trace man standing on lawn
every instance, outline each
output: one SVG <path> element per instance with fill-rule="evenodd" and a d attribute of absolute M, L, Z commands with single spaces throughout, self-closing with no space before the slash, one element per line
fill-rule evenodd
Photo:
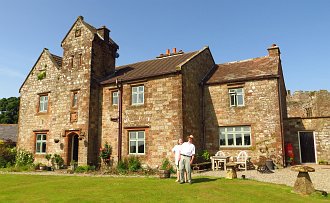
<path fill-rule="evenodd" d="M 191 164 L 193 163 L 195 152 L 195 147 L 193 143 L 192 145 L 193 139 L 193 135 L 189 135 L 188 138 L 188 142 L 184 142 L 181 147 L 181 154 L 179 167 L 180 171 L 180 176 L 181 176 L 180 180 L 180 184 L 183 184 L 185 179 L 184 178 L 184 173 L 186 169 L 188 178 L 187 179 L 189 184 L 192 184 L 191 175 Z"/>

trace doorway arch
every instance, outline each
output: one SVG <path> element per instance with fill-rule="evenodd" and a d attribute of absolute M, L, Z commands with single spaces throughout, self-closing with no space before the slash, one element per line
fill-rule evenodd
<path fill-rule="evenodd" d="M 68 160 L 67 164 L 69 165 L 73 160 L 76 162 L 78 162 L 79 158 L 79 138 L 78 134 L 74 133 L 70 133 L 68 136 L 68 155 L 67 160 Z"/>

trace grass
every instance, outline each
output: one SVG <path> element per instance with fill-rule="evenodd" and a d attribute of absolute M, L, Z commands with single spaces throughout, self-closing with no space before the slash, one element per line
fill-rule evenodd
<path fill-rule="evenodd" d="M 210 177 L 195 177 L 193 185 L 185 184 L 181 185 L 175 182 L 175 178 L 167 179 L 161 179 L 153 177 L 96 177 L 90 176 L 86 177 L 82 176 L 55 176 L 3 174 L 0 177 L 0 202 L 207 202 L 289 202 L 324 202 L 330 200 L 320 195 L 306 196 L 302 196 L 292 193 L 290 187 L 279 185 L 265 183 L 249 180 L 229 180 Z"/>

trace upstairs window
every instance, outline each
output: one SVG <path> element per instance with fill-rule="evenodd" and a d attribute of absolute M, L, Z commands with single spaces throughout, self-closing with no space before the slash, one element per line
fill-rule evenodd
<path fill-rule="evenodd" d="M 221 146 L 228 147 L 250 147 L 251 145 L 251 127 L 249 126 L 236 126 L 234 127 L 220 127 L 219 130 L 219 144 L 221 148 Z"/>
<path fill-rule="evenodd" d="M 145 154 L 145 131 L 129 131 L 129 154 L 134 154 L 136 155 Z"/>
<path fill-rule="evenodd" d="M 144 86 L 142 85 L 140 86 L 138 86 L 132 87 L 132 105 L 140 105 L 144 104 Z"/>
<path fill-rule="evenodd" d="M 36 134 L 36 154 L 45 154 L 46 152 L 46 134 Z"/>
<path fill-rule="evenodd" d="M 73 94 L 72 101 L 72 107 L 75 108 L 77 107 L 78 103 L 78 92 L 74 92 Z"/>
<path fill-rule="evenodd" d="M 119 94 L 118 91 L 114 91 L 113 93 L 112 91 L 112 105 L 118 105 L 119 100 L 118 99 Z"/>
<path fill-rule="evenodd" d="M 244 106 L 244 92 L 243 88 L 237 88 L 235 89 L 229 89 L 229 93 L 230 105 L 231 107 L 238 106 Z"/>
<path fill-rule="evenodd" d="M 313 116 L 312 112 L 312 108 L 310 107 L 306 108 L 305 109 L 307 118 L 308 117 L 312 117 Z"/>
<path fill-rule="evenodd" d="M 39 100 L 39 112 L 47 112 L 48 108 L 48 95 L 40 95 Z"/>

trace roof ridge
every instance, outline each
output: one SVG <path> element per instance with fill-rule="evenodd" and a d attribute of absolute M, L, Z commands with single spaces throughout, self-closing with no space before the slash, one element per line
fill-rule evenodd
<path fill-rule="evenodd" d="M 199 52 L 197 51 L 193 51 L 189 52 L 186 52 L 182 54 L 173 55 L 172 57 L 167 57 L 161 58 L 151 59 L 143 61 L 141 61 L 133 63 L 123 65 L 117 66 L 116 67 L 116 68 L 123 67 L 136 64 L 150 61 L 155 61 L 164 59 L 168 59 L 173 58 L 177 56 L 181 56 L 194 53 L 195 52 Z"/>
<path fill-rule="evenodd" d="M 265 56 L 252 58 L 235 61 L 232 61 L 219 64 L 216 65 L 227 65 L 237 63 L 241 63 L 250 61 L 258 59 L 266 58 L 270 58 L 269 57 L 268 55 Z"/>

